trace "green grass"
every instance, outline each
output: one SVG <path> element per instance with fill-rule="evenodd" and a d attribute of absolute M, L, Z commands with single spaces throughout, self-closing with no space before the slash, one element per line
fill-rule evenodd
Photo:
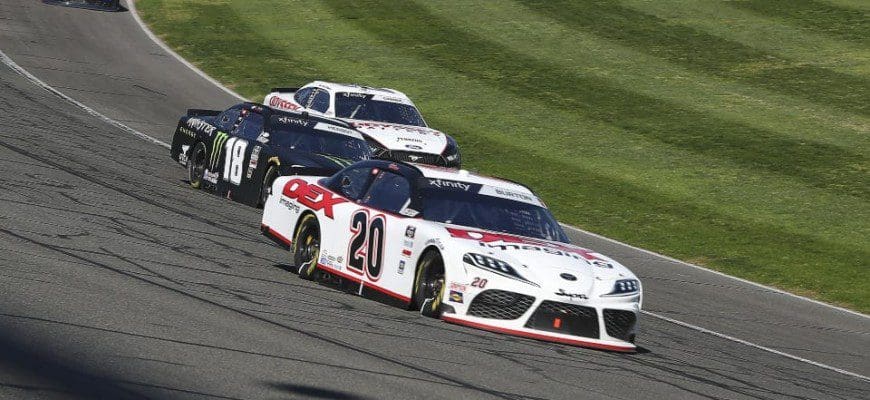
<path fill-rule="evenodd" d="M 212 76 L 250 98 L 260 100 L 268 88 L 323 79 L 397 88 L 410 95 L 432 125 L 458 138 L 467 168 L 526 182 L 543 196 L 560 220 L 623 241 L 738 276 L 866 312 L 870 311 L 870 107 L 870 38 L 864 3 L 847 0 L 775 2 L 757 1 L 714 2 L 693 0 L 647 2 L 641 0 L 574 2 L 524 0 L 473 4 L 463 1 L 342 1 L 140 0 L 136 2 L 146 22 L 169 44 Z"/>

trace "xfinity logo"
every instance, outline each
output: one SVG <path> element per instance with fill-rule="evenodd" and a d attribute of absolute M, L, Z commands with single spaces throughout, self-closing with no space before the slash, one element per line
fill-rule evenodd
<path fill-rule="evenodd" d="M 434 186 L 440 188 L 449 188 L 460 189 L 464 191 L 468 191 L 471 185 L 469 184 L 459 182 L 443 180 L 439 179 L 429 179 L 430 186 Z"/>
<path fill-rule="evenodd" d="M 560 290 L 554 293 L 558 296 L 560 296 L 567 297 L 572 300 L 576 299 L 581 300 L 585 300 L 589 298 L 584 294 L 576 293 L 569 293 L 564 291 L 564 289 L 558 289 Z"/>

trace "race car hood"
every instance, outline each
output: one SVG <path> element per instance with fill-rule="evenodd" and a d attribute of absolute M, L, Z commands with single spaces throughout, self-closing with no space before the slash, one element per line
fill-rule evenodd
<path fill-rule="evenodd" d="M 436 154 L 440 155 L 444 152 L 448 144 L 447 135 L 439 131 L 425 127 L 366 121 L 347 120 L 352 126 L 372 140 L 377 142 L 390 151 L 403 151 Z"/>
<path fill-rule="evenodd" d="M 329 155 L 296 150 L 284 147 L 274 147 L 280 162 L 280 167 L 283 175 L 299 175 L 328 176 L 333 174 L 352 163 L 352 161 Z"/>
<path fill-rule="evenodd" d="M 542 289 L 569 300 L 583 299 L 609 292 L 612 288 L 614 280 L 622 278 L 636 278 L 629 270 L 614 260 L 588 249 L 561 242 L 548 241 L 460 227 L 447 226 L 446 228 L 452 238 L 465 245 L 465 251 L 484 255 L 508 263 L 521 278 L 533 283 Z"/>

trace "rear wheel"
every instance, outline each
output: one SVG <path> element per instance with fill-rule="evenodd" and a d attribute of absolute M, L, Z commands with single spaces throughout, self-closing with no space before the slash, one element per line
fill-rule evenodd
<path fill-rule="evenodd" d="M 188 159 L 188 173 L 190 186 L 199 189 L 202 185 L 203 174 L 205 170 L 206 154 L 207 152 L 205 146 L 202 142 L 198 142 L 190 152 Z"/>
<path fill-rule="evenodd" d="M 418 264 L 414 281 L 414 287 L 411 305 L 412 309 L 419 309 L 422 315 L 440 319 L 441 309 L 441 303 L 443 296 L 445 284 L 445 274 L 443 261 L 440 254 L 436 251 L 429 251 L 422 256 Z"/>
<path fill-rule="evenodd" d="M 266 201 L 271 193 L 271 189 L 272 185 L 275 180 L 280 174 L 277 166 L 270 164 L 265 174 L 260 191 L 260 197 L 258 205 L 260 207 L 264 206 Z"/>
<path fill-rule="evenodd" d="M 313 214 L 307 214 L 302 217 L 302 220 L 293 244 L 294 265 L 298 268 L 298 274 L 302 279 L 312 280 L 315 272 L 320 250 L 320 236 L 319 225 L 316 218 Z"/>

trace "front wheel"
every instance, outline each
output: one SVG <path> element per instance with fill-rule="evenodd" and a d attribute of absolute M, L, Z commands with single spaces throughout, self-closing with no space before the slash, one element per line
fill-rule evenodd
<path fill-rule="evenodd" d="M 188 159 L 188 176 L 191 187 L 198 189 L 202 186 L 202 182 L 205 166 L 207 152 L 205 146 L 202 142 L 198 142 L 190 152 Z"/>
<path fill-rule="evenodd" d="M 294 265 L 298 268 L 298 273 L 301 278 L 308 280 L 312 280 L 314 275 L 319 257 L 320 243 L 320 236 L 319 225 L 314 214 L 307 214 L 302 217 L 302 220 L 293 244 Z"/>
<path fill-rule="evenodd" d="M 412 309 L 419 309 L 422 315 L 435 318 L 440 318 L 442 302 L 445 284 L 445 274 L 443 261 L 440 254 L 435 251 L 429 251 L 423 255 L 420 260 L 415 275 L 411 306 Z"/>

